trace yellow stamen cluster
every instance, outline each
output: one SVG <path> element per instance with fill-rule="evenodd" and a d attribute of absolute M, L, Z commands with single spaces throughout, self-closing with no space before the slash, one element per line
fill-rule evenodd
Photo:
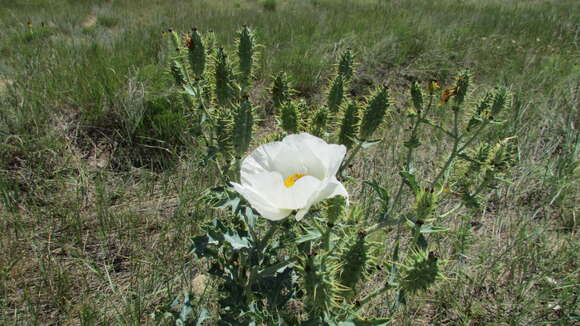
<path fill-rule="evenodd" d="M 294 185 L 296 181 L 305 176 L 307 175 L 305 174 L 293 174 L 285 179 L 284 181 L 284 185 L 288 188 L 293 186 Z"/>

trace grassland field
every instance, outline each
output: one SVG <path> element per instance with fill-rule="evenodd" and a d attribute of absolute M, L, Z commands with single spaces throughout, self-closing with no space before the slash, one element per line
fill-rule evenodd
<path fill-rule="evenodd" d="M 580 2 L 572 0 L 413 0 L 93 0 L 0 0 L 0 325 L 155 325 L 151 314 L 164 308 L 183 291 L 198 293 L 204 266 L 188 253 L 192 236 L 198 234 L 201 223 L 221 216 L 199 199 L 204 190 L 219 183 L 210 167 L 200 169 L 200 154 L 181 119 L 169 113 L 179 106 L 168 69 L 168 28 L 185 32 L 195 26 L 202 31 L 214 31 L 219 44 L 233 50 L 235 33 L 244 23 L 252 27 L 261 46 L 252 95 L 264 121 L 271 121 L 269 90 L 273 73 L 287 71 L 299 95 L 306 97 L 312 107 L 320 104 L 339 54 L 349 47 L 355 51 L 357 64 L 351 92 L 365 96 L 376 85 L 386 84 L 393 91 L 396 108 L 403 110 L 410 105 L 407 97 L 410 81 L 438 80 L 444 85 L 450 85 L 456 72 L 468 67 L 473 74 L 475 92 L 498 85 L 509 87 L 515 98 L 502 128 L 486 138 L 517 137 L 517 162 L 506 183 L 489 193 L 486 210 L 474 219 L 459 211 L 444 222 L 450 230 L 437 240 L 438 254 L 447 261 L 444 279 L 408 303 L 394 318 L 394 325 L 572 325 L 580 323 L 580 246 L 577 217 L 580 194 L 578 181 L 580 70 Z M 351 173 L 360 180 L 376 179 L 390 189 L 397 186 L 402 150 L 391 143 L 404 137 L 408 126 L 392 123 L 380 130 L 385 141 L 365 152 L 353 165 Z M 347 184 L 354 202 L 373 206 L 361 184 Z M 380 317 L 385 314 L 381 301 L 377 301 L 364 314 Z M 419 153 L 419 164 L 429 165 L 432 152 Z M 371 278 L 368 287 L 383 276 L 379 273 Z M 263 128 L 276 128 L 264 122 Z"/>

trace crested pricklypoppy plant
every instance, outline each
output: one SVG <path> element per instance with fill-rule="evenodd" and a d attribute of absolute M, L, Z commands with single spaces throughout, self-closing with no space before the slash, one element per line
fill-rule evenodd
<path fill-rule="evenodd" d="M 274 77 L 273 84 L 271 88 L 273 106 L 277 109 L 281 108 L 282 106 L 290 100 L 292 91 L 290 83 L 287 74 L 283 72 L 278 74 Z"/>
<path fill-rule="evenodd" d="M 344 98 L 344 80 L 342 75 L 338 74 L 334 79 L 331 84 L 330 91 L 329 89 L 327 100 L 327 106 L 330 112 L 334 114 L 338 112 Z"/>
<path fill-rule="evenodd" d="M 252 132 L 254 124 L 254 110 L 249 99 L 245 98 L 239 105 L 237 105 L 233 111 L 233 120 L 232 137 L 231 137 L 236 155 L 239 157 L 243 156 L 248 150 L 252 137 Z"/>
<path fill-rule="evenodd" d="M 342 76 L 344 80 L 349 80 L 352 78 L 354 71 L 354 56 L 351 50 L 347 49 L 346 51 L 341 54 L 340 60 L 338 66 L 338 74 Z"/>

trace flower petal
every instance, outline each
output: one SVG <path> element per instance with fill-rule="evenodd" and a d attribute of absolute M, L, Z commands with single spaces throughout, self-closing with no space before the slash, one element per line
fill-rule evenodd
<path fill-rule="evenodd" d="M 302 134 L 290 135 L 284 138 L 283 142 L 293 145 L 299 149 L 300 157 L 304 164 L 308 166 L 308 172 L 322 180 L 334 176 L 337 172 L 346 153 L 346 147 L 342 145 L 328 144 L 323 140 L 319 138 L 306 133 L 300 133 Z"/>
<path fill-rule="evenodd" d="M 287 151 L 287 145 L 281 142 L 272 142 L 260 146 L 256 149 L 247 157 L 242 161 L 241 172 L 241 180 L 244 185 L 246 183 L 245 179 L 250 175 L 266 172 L 274 171 L 274 160 L 278 155 L 281 152 Z"/>
<path fill-rule="evenodd" d="M 325 199 L 334 197 L 339 195 L 345 197 L 348 205 L 348 194 L 346 190 L 342 184 L 333 176 L 324 183 L 321 182 L 321 186 L 318 190 L 317 193 L 313 195 L 305 206 L 296 213 L 296 220 L 301 220 L 309 210 L 311 206 Z"/>
<path fill-rule="evenodd" d="M 236 183 L 232 183 L 236 191 L 242 195 L 259 214 L 263 217 L 267 219 L 275 221 L 283 219 L 290 215 L 292 211 L 291 209 L 284 209 L 276 207 L 271 204 L 250 187 L 245 187 L 241 185 Z"/>

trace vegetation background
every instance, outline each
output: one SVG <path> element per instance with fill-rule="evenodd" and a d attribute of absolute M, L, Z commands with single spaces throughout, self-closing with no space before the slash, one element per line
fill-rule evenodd
<path fill-rule="evenodd" d="M 411 81 L 436 79 L 447 86 L 460 68 L 470 68 L 479 87 L 509 86 L 516 96 L 502 133 L 517 136 L 519 162 L 508 182 L 489 194 L 487 210 L 476 217 L 457 213 L 445 222 L 451 230 L 439 239 L 437 253 L 447 261 L 444 280 L 408 304 L 396 318 L 396 325 L 570 325 L 580 321 L 579 298 L 578 178 L 579 64 L 580 3 L 573 0 L 291 0 L 67 0 L 0 0 L 0 249 L 0 324 L 84 324 L 157 324 L 149 315 L 164 308 L 183 290 L 199 294 L 201 265 L 188 254 L 191 239 L 202 222 L 219 216 L 198 200 L 202 191 L 218 182 L 210 168 L 200 168 L 201 158 L 184 125 L 167 68 L 167 39 L 162 33 L 169 28 L 185 32 L 195 25 L 202 31 L 214 30 L 219 43 L 231 48 L 236 30 L 245 23 L 253 27 L 262 47 L 252 98 L 268 117 L 270 75 L 283 70 L 292 75 L 297 91 L 318 104 L 338 56 L 346 47 L 356 51 L 358 66 L 352 89 L 356 94 L 366 94 L 372 85 L 386 83 L 395 94 L 406 95 Z M 393 123 L 384 129 L 385 142 L 369 151 L 355 164 L 351 173 L 361 179 L 376 178 L 389 188 L 396 184 L 400 150 L 388 140 L 402 138 L 407 126 Z M 361 184 L 348 184 L 354 200 L 369 206 Z M 380 301 L 365 313 L 375 317 L 383 314 Z M 400 100 L 395 106 L 403 111 L 410 104 Z M 425 151 L 423 164 L 433 164 Z"/>

